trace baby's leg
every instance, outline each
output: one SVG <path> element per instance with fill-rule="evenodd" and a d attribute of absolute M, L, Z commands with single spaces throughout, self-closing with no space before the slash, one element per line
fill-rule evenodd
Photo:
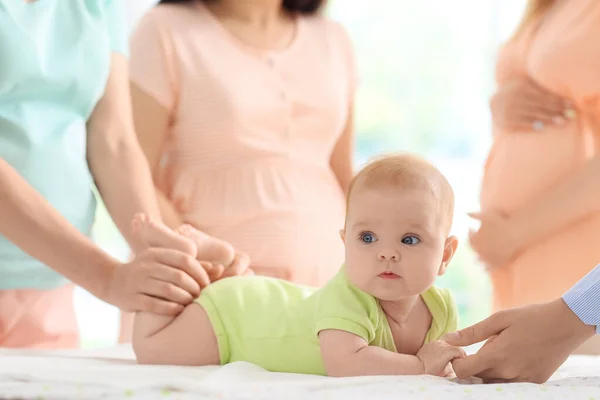
<path fill-rule="evenodd" d="M 192 303 L 177 317 L 160 315 L 144 312 L 136 313 L 133 337 L 133 346 L 139 363 L 146 364 L 204 365 L 219 364 L 219 355 L 216 337 L 206 313 L 200 305 Z M 195 251 L 195 245 L 188 239 L 177 234 L 162 224 L 140 215 L 133 222 L 135 233 L 141 237 L 150 246 L 175 248 L 183 252 L 193 255 Z"/>
<path fill-rule="evenodd" d="M 202 306 L 194 303 L 186 307 L 182 313 L 165 326 L 155 333 L 145 336 L 144 327 L 152 324 L 157 316 L 149 313 L 139 313 L 136 317 L 133 340 L 133 347 L 139 364 L 182 365 L 196 366 L 219 365 L 220 361 L 217 339 L 207 314 Z"/>

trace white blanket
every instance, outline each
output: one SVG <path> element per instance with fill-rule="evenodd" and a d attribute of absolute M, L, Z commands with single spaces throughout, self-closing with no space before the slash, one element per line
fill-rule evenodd
<path fill-rule="evenodd" d="M 410 377 L 405 376 L 385 377 L 336 378 L 270 373 L 250 364 L 238 363 L 220 367 L 189 368 L 185 367 L 136 366 L 130 347 L 121 347 L 100 351 L 23 351 L 0 349 L 0 399 L 68 400 L 73 399 L 160 399 L 164 400 L 211 399 L 251 399 L 255 400 L 320 399 L 433 399 L 557 399 L 600 400 L 600 357 L 571 357 L 549 382 L 543 385 L 521 384 L 488 385 L 470 384 L 428 376 Z"/>

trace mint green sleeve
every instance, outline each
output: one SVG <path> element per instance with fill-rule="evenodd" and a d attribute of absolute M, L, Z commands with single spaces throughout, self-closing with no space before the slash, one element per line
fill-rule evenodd
<path fill-rule="evenodd" d="M 363 294 L 358 291 L 343 284 L 329 284 L 324 288 L 316 311 L 317 315 L 315 327 L 315 333 L 317 334 L 322 331 L 331 329 L 345 331 L 361 337 L 369 344 L 375 339 L 376 322 L 371 319 L 373 314 L 372 310 L 376 305 L 375 301 L 369 296 Z"/>
<path fill-rule="evenodd" d="M 448 310 L 448 314 L 446 326 L 443 333 L 444 334 L 451 332 L 455 332 L 458 328 L 459 324 L 459 312 L 455 301 L 450 291 L 447 288 L 444 293 L 444 296 L 447 303 Z"/>
<path fill-rule="evenodd" d="M 105 11 L 104 15 L 106 20 L 106 24 L 110 40 L 111 50 L 122 54 L 128 57 L 129 55 L 128 28 L 126 20 L 124 5 L 126 1 L 138 1 L 136 0 L 105 0 Z"/>
<path fill-rule="evenodd" d="M 456 331 L 458 329 L 459 321 L 459 312 L 455 301 L 449 289 L 445 288 L 437 290 L 438 300 L 437 298 L 438 306 L 434 309 L 429 308 L 433 318 L 437 321 L 439 329 L 436 336 L 433 340 L 437 340 L 447 333 Z"/>

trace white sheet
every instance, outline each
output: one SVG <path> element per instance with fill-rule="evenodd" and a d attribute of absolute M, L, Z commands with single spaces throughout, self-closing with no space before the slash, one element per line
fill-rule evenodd
<path fill-rule="evenodd" d="M 572 357 L 546 385 L 521 384 L 501 385 L 470 385 L 433 377 L 368 377 L 339 379 L 322 377 L 270 373 L 252 365 L 244 363 L 233 364 L 222 367 L 206 367 L 202 368 L 174 367 L 136 366 L 130 347 L 120 347 L 114 349 L 99 351 L 20 351 L 0 349 L 0 399 L 10 398 L 43 400 L 96 399 L 145 399 L 180 400 L 209 398 L 222 400 L 229 399 L 277 400 L 298 399 L 411 399 L 555 399 L 600 400 L 600 357 Z"/>

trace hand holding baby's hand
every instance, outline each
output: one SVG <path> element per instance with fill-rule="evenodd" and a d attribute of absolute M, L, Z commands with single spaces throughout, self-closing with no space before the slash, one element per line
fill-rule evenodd
<path fill-rule="evenodd" d="M 433 341 L 422 346 L 422 347 L 416 355 L 423 365 L 424 374 L 439 376 L 445 376 L 449 373 L 447 369 L 450 365 L 451 361 L 457 358 L 462 358 L 466 356 L 464 350 L 458 347 L 452 346 L 443 341 Z"/>

